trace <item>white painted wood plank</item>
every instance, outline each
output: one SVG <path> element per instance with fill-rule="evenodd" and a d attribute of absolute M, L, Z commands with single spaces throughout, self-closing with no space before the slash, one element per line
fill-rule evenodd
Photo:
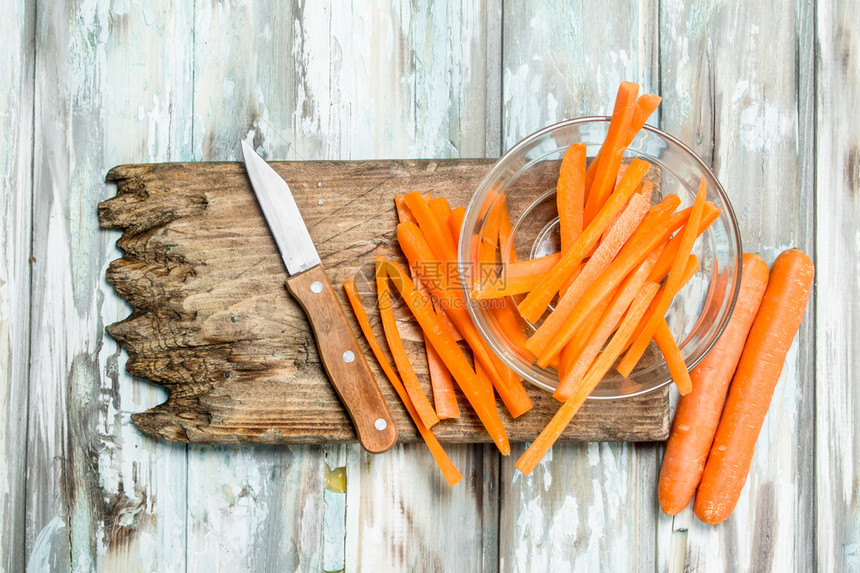
<path fill-rule="evenodd" d="M 26 414 L 29 347 L 30 267 L 29 261 L 31 230 L 32 184 L 32 144 L 35 7 L 22 0 L 1 0 L 0 37 L 4 38 L 5 47 L 0 56 L 0 176 L 0 540 L 0 571 L 15 571 L 23 569 L 25 536 Z"/>
<path fill-rule="evenodd" d="M 486 57 L 494 48 L 482 31 L 493 15 L 483 4 L 451 2 L 422 5 L 398 1 L 348 4 L 313 3 L 275 10 L 253 3 L 199 4 L 196 20 L 195 157 L 206 160 L 238 158 L 238 140 L 247 137 L 270 159 L 335 159 L 480 156 L 487 154 L 487 141 L 495 135 L 486 127 L 487 103 Z M 495 456 L 482 446 L 457 446 L 448 448 L 466 476 L 464 484 L 452 490 L 442 484 L 424 446 L 400 446 L 381 456 L 367 455 L 355 446 L 230 451 L 193 447 L 189 470 L 189 564 L 196 570 L 218 569 L 214 557 L 207 557 L 207 550 L 218 547 L 234 556 L 231 566 L 257 570 L 282 561 L 290 570 L 324 566 L 325 535 L 339 524 L 325 522 L 324 483 L 326 464 L 347 467 L 345 563 L 347 570 L 401 568 L 427 558 L 442 568 L 479 568 L 483 561 L 495 568 L 495 553 L 485 554 L 483 538 L 493 539 L 496 520 L 494 494 L 485 495 L 484 477 L 494 478 Z M 241 524 L 254 535 L 278 523 L 281 544 L 243 550 L 249 537 L 236 537 L 229 526 Z M 243 514 L 219 493 L 226 488 L 237 490 L 246 487 L 255 507 Z M 445 526 L 457 519 L 467 526 L 462 530 Z M 418 535 L 426 542 L 421 552 L 412 540 Z"/>
<path fill-rule="evenodd" d="M 818 51 L 816 97 L 817 106 L 816 193 L 816 318 L 815 345 L 816 349 L 815 444 L 816 461 L 815 486 L 817 504 L 815 516 L 818 570 L 835 572 L 860 571 L 860 400 L 856 382 L 860 372 L 860 309 L 856 294 L 860 281 L 860 264 L 856 255 L 860 247 L 860 129 L 852 111 L 860 94 L 860 43 L 853 23 L 860 21 L 860 3 L 823 1 L 817 3 L 817 29 Z"/>
<path fill-rule="evenodd" d="M 528 478 L 512 467 L 525 446 L 513 446 L 511 456 L 501 463 L 500 569 L 504 571 L 653 571 L 655 558 L 654 513 L 658 446 L 593 442 L 589 444 L 558 444 Z M 504 13 L 503 111 L 503 144 L 506 149 L 533 131 L 566 118 L 610 113 L 619 83 L 624 80 L 638 81 L 650 93 L 658 92 L 657 2 L 557 2 L 505 2 Z"/>
<path fill-rule="evenodd" d="M 38 6 L 34 175 L 32 349 L 28 439 L 27 552 L 30 570 L 185 570 L 185 447 L 145 439 L 132 425 L 129 415 L 163 401 L 164 391 L 127 375 L 119 346 L 104 334 L 104 326 L 127 316 L 128 310 L 103 278 L 107 263 L 121 254 L 112 243 L 119 237 L 98 227 L 95 205 L 115 192 L 103 182 L 106 171 L 118 163 L 190 159 L 191 16 L 189 3 L 120 2 L 69 2 L 41 2 Z"/>
<path fill-rule="evenodd" d="M 691 2 L 668 0 L 661 3 L 661 49 L 664 128 L 697 151 L 712 167 L 728 192 L 740 221 L 745 250 L 760 253 L 769 264 L 785 248 L 796 246 L 811 254 L 813 244 L 811 167 L 812 149 L 811 92 L 812 14 L 806 2 L 782 2 L 777 5 L 749 3 Z M 813 452 L 814 354 L 812 330 L 814 315 L 810 306 L 799 340 L 790 352 L 757 445 L 749 479 L 732 517 L 718 526 L 709 526 L 697 520 L 690 507 L 673 519 L 658 513 L 658 570 L 667 567 L 673 528 L 689 528 L 687 562 L 690 571 L 815 571 L 813 541 Z"/>

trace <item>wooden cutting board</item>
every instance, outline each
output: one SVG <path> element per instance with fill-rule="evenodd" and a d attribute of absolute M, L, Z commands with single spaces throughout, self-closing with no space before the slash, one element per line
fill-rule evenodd
<path fill-rule="evenodd" d="M 117 196 L 98 205 L 101 227 L 122 230 L 118 243 L 125 256 L 111 263 L 106 277 L 134 309 L 130 317 L 106 329 L 129 352 L 128 372 L 165 386 L 170 393 L 167 402 L 131 417 L 144 433 L 175 441 L 216 444 L 330 443 L 355 441 L 354 431 L 321 366 L 312 334 L 304 314 L 283 286 L 287 274 L 240 163 L 179 163 L 118 166 L 106 178 L 117 184 Z M 347 309 L 341 286 L 349 277 L 367 285 L 376 255 L 404 260 L 396 245 L 394 196 L 416 189 L 447 197 L 452 205 L 465 205 L 495 160 L 336 161 L 272 163 L 274 169 L 288 181 L 331 280 Z M 563 434 L 561 439 L 581 441 L 647 441 L 667 439 L 669 429 L 667 388 L 643 396 L 613 401 L 589 401 Z M 511 441 L 532 441 L 559 406 L 548 393 L 526 385 L 536 407 L 515 421 L 500 407 Z M 433 429 L 442 442 L 491 442 L 461 395 L 461 419 L 442 421 Z M 401 443 L 420 440 L 410 418 L 362 341 L 396 422 Z M 400 311 L 400 328 L 417 373 L 430 393 L 420 330 Z M 378 336 L 383 336 L 369 286 L 362 294 Z"/>

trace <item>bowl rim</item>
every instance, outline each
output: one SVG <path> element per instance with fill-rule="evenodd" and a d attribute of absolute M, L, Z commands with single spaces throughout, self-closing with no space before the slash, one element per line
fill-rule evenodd
<path fill-rule="evenodd" d="M 742 279 L 743 263 L 743 241 L 738 220 L 733 205 L 719 179 L 707 164 L 689 146 L 670 134 L 658 128 L 645 124 L 641 130 L 653 133 L 680 147 L 685 152 L 716 182 L 716 192 L 726 206 L 725 212 L 737 239 L 738 252 L 737 261 L 737 276 L 726 314 L 715 335 L 698 358 L 686 367 L 690 370 L 694 369 L 712 350 L 723 334 L 732 316 L 739 294 Z M 519 151 L 535 140 L 560 128 L 587 123 L 609 123 L 612 116 L 585 116 L 566 120 L 549 125 L 524 137 L 498 158 L 491 169 L 481 181 L 471 196 L 463 220 L 464 228 L 469 228 L 476 223 L 478 206 L 474 200 L 479 193 L 486 189 L 502 168 L 503 160 Z M 529 383 L 543 391 L 551 391 L 512 364 L 496 350 L 494 342 L 477 316 L 478 301 L 473 301 L 466 290 L 466 270 L 468 263 L 467 233 L 461 233 L 457 251 L 460 285 L 464 298 L 468 302 L 466 306 L 471 319 L 494 354 L 508 366 L 512 368 L 525 378 Z M 647 394 L 671 384 L 672 379 L 670 375 L 666 380 L 649 388 L 617 396 L 588 396 L 587 400 L 616 400 L 630 398 Z"/>

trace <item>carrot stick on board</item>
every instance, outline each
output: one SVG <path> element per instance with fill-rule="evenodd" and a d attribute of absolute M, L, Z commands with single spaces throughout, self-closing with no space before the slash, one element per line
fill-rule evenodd
<path fill-rule="evenodd" d="M 623 179 L 592 221 L 585 229 L 568 252 L 564 253 L 559 261 L 537 286 L 519 305 L 520 312 L 529 322 L 534 323 L 540 318 L 553 298 L 568 278 L 578 267 L 583 257 L 599 239 L 615 215 L 621 211 L 635 191 L 650 166 L 647 162 L 635 158 L 631 164 Z"/>
<path fill-rule="evenodd" d="M 651 270 L 659 255 L 659 251 L 654 251 L 646 259 L 624 282 L 600 318 L 576 360 L 565 375 L 561 378 L 553 397 L 562 402 L 570 398 L 576 385 L 580 382 L 611 335 L 615 330 L 634 299 L 644 285 Z"/>
<path fill-rule="evenodd" d="M 594 254 L 583 267 L 567 291 L 556 304 L 554 309 L 528 341 L 527 347 L 539 357 L 538 367 L 545 368 L 550 356 L 545 356 L 544 351 L 586 291 L 609 265 L 638 226 L 649 210 L 650 204 L 638 195 L 634 195 L 622 212 L 618 222 L 601 242 Z"/>
<path fill-rule="evenodd" d="M 465 215 L 465 208 L 461 206 L 451 210 L 448 220 L 448 226 L 457 244 L 459 243 L 462 228 Z"/>
<path fill-rule="evenodd" d="M 618 372 L 628 377 L 643 354 L 670 305 L 673 297 L 672 293 L 681 282 L 684 269 L 698 235 L 698 231 L 705 205 L 706 189 L 706 181 L 702 178 L 689 219 L 683 231 L 676 256 L 673 262 L 667 278 L 665 288 L 655 305 L 654 311 L 648 320 L 638 338 L 633 343 L 617 367 Z"/>
<path fill-rule="evenodd" d="M 384 260 L 377 258 L 376 263 L 376 278 L 378 302 L 384 333 L 398 371 L 411 400 L 423 423 L 429 428 L 439 422 L 438 416 L 427 398 L 413 369 L 407 355 L 397 328 L 389 293 L 388 282 L 383 270 Z"/>
<path fill-rule="evenodd" d="M 678 205 L 679 199 L 671 195 L 652 208 L 649 213 L 612 262 L 582 297 L 552 340 L 551 344 L 544 350 L 544 354 L 552 356 L 559 353 L 588 319 L 595 308 L 610 298 L 628 274 L 646 259 L 650 252 L 663 243 L 669 235 L 682 225 L 689 213 L 685 211 L 673 214 L 666 206 Z"/>
<path fill-rule="evenodd" d="M 585 185 L 586 145 L 581 143 L 571 145 L 566 151 L 561 164 L 557 185 L 557 194 L 556 199 L 559 219 L 562 253 L 570 250 L 576 239 L 582 231 L 582 222 L 584 205 Z"/>
<path fill-rule="evenodd" d="M 411 267 L 415 269 L 418 276 L 436 298 L 442 302 L 442 309 L 471 348 L 475 359 L 479 360 L 494 380 L 501 381 L 500 375 L 496 373 L 490 354 L 467 312 L 465 298 L 459 289 L 446 290 L 444 277 L 440 277 L 438 261 L 419 227 L 409 222 L 398 224 L 397 231 L 398 241 Z"/>
<path fill-rule="evenodd" d="M 426 444 L 431 454 L 449 485 L 454 486 L 462 479 L 462 475 L 457 469 L 447 455 L 435 436 L 422 421 L 415 408 L 404 386 L 385 356 L 374 334 L 357 289 L 354 280 L 350 279 L 343 284 L 347 297 L 366 340 L 384 373 L 400 398 Z"/>
<path fill-rule="evenodd" d="M 617 95 L 610 125 L 598 156 L 599 157 L 591 184 L 588 188 L 583 221 L 586 226 L 593 220 L 611 193 L 626 146 L 626 142 L 636 104 L 636 99 L 639 89 L 639 85 L 632 82 L 621 82 Z"/>
<path fill-rule="evenodd" d="M 680 399 L 664 454 L 658 488 L 658 497 L 661 508 L 666 515 L 676 515 L 688 505 L 693 496 L 701 478 L 712 442 L 717 429 L 731 379 L 741 355 L 749 331 L 767 285 L 769 272 L 768 266 L 758 255 L 744 253 L 740 289 L 735 306 L 727 326 L 715 345 L 703 360 L 691 372 L 692 392 Z"/>
<path fill-rule="evenodd" d="M 510 452 L 510 447 L 506 432 L 499 418 L 494 400 L 488 400 L 483 385 L 465 355 L 451 335 L 442 325 L 436 314 L 432 312 L 427 301 L 417 290 L 409 277 L 395 262 L 385 262 L 385 272 L 391 279 L 408 307 L 431 343 L 440 356 L 475 412 L 502 454 L 507 456 Z"/>
<path fill-rule="evenodd" d="M 456 245 L 458 241 L 448 225 L 448 220 L 451 210 L 447 200 L 443 197 L 436 197 L 427 201 L 428 206 L 436 219 L 442 232 L 449 236 L 453 244 Z"/>
<path fill-rule="evenodd" d="M 516 462 L 515 467 L 528 476 L 549 450 L 581 407 L 587 397 L 596 387 L 622 351 L 619 341 L 625 340 L 659 288 L 656 283 L 647 282 L 637 295 L 617 330 L 604 350 L 595 361 L 571 398 L 565 402 L 535 440 Z"/>
<path fill-rule="evenodd" d="M 814 267 L 809 257 L 799 250 L 791 248 L 778 256 L 772 268 L 767 286 L 744 346 L 698 489 L 694 506 L 695 514 L 705 523 L 716 524 L 728 518 L 737 503 L 749 472 L 755 445 L 784 365 L 785 359 L 803 319 L 814 278 Z"/>
<path fill-rule="evenodd" d="M 406 204 L 405 199 L 401 196 L 395 196 L 395 204 L 398 217 L 398 222 L 409 221 L 413 223 L 417 223 L 414 217 Z"/>

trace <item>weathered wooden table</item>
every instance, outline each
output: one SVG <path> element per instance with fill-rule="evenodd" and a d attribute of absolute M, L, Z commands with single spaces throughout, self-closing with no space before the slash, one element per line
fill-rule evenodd
<path fill-rule="evenodd" d="M 325 2 L 0 0 L 0 235 L 0 570 L 213 571 L 315 570 L 576 571 L 666 571 L 675 529 L 686 528 L 689 571 L 847 571 L 860 569 L 860 449 L 856 431 L 860 414 L 858 308 L 854 292 L 860 284 L 860 132 L 854 107 L 860 94 L 859 2 L 808 2 L 521 2 Z M 124 162 L 238 160 L 237 141 L 248 137 L 272 159 L 495 157 L 528 133 L 565 117 L 606 113 L 621 79 L 636 80 L 665 99 L 656 123 L 694 148 L 718 172 L 741 218 L 745 246 L 771 260 L 785 247 L 797 245 L 816 257 L 817 290 L 773 400 L 744 493 L 732 518 L 718 527 L 704 526 L 688 510 L 673 519 L 661 515 L 654 496 L 662 446 L 612 443 L 563 444 L 527 479 L 512 469 L 523 445 L 502 460 L 490 445 L 448 447 L 467 479 L 451 490 L 439 478 L 423 445 L 400 446 L 383 456 L 367 456 L 356 446 L 228 448 L 189 447 L 142 437 L 129 417 L 164 400 L 162 389 L 126 375 L 123 354 L 103 329 L 129 312 L 103 278 L 118 234 L 98 229 L 95 205 L 115 192 L 103 180 L 108 168 Z M 345 472 L 345 494 L 337 493 L 337 478 Z"/>

